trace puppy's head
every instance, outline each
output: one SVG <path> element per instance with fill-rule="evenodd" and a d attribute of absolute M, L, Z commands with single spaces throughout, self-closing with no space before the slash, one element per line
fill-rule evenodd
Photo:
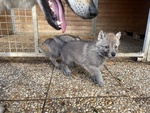
<path fill-rule="evenodd" d="M 46 39 L 42 44 L 44 46 L 48 45 L 49 44 L 51 40 L 54 40 L 50 38 Z"/>
<path fill-rule="evenodd" d="M 101 30 L 99 33 L 96 44 L 98 54 L 103 56 L 111 58 L 111 57 L 115 57 L 118 50 L 118 45 L 119 47 L 120 43 L 121 32 L 115 33 L 117 34 L 111 33 L 107 33 L 107 34 L 105 33 Z"/>

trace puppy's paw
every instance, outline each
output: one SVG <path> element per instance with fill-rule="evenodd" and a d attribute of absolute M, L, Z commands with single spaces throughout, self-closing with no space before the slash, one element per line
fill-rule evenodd
<path fill-rule="evenodd" d="M 96 77 L 95 76 L 91 76 L 91 80 L 95 83 L 94 84 L 102 86 L 104 85 L 104 81 L 97 81 Z"/>
<path fill-rule="evenodd" d="M 61 68 L 60 64 L 54 66 L 58 69 L 62 69 Z"/>
<path fill-rule="evenodd" d="M 62 73 L 66 76 L 67 76 L 71 75 L 71 71 L 69 70 L 70 71 L 65 71 Z"/>
<path fill-rule="evenodd" d="M 63 69 L 61 68 L 62 71 L 65 76 L 67 76 L 71 75 L 71 71 L 69 70 Z"/>

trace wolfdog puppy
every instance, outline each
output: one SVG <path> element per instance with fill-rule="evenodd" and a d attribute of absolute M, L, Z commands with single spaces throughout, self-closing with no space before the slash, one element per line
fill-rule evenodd
<path fill-rule="evenodd" d="M 78 36 L 69 35 L 65 34 L 65 35 L 54 36 L 54 38 L 49 38 L 45 40 L 42 44 L 43 45 L 44 45 L 48 47 L 49 53 L 48 54 L 51 61 L 55 67 L 60 68 L 60 65 L 57 61 L 57 60 L 60 56 L 60 52 L 63 45 L 67 42 L 74 40 L 80 40 L 80 37 Z"/>
<path fill-rule="evenodd" d="M 64 75 L 70 75 L 71 73 L 70 69 L 68 67 L 69 64 L 73 62 L 74 62 L 84 68 L 91 74 L 91 78 L 95 84 L 98 84 L 102 86 L 104 84 L 103 80 L 99 67 L 104 61 L 106 57 L 111 58 L 116 56 L 116 53 L 118 49 L 118 47 L 120 43 L 119 41 L 121 36 L 121 32 L 115 33 L 117 34 L 111 33 L 105 33 L 101 30 L 99 33 L 97 40 L 91 41 L 80 40 L 78 41 L 71 41 L 65 44 L 62 49 L 61 52 L 61 58 L 62 62 L 61 65 L 61 69 Z"/>

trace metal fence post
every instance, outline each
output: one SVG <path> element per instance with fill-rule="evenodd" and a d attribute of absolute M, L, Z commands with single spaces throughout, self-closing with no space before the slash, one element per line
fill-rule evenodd
<path fill-rule="evenodd" d="M 38 50 L 38 29 L 37 16 L 36 11 L 36 7 L 35 5 L 32 9 L 32 17 L 33 27 L 34 37 L 34 41 L 35 53 L 36 53 L 40 52 Z"/>
<path fill-rule="evenodd" d="M 145 61 L 145 60 L 150 61 L 150 7 L 149 9 L 149 13 L 148 18 L 146 31 L 145 36 L 143 47 L 144 56 L 142 60 Z"/>
<path fill-rule="evenodd" d="M 92 30 L 91 34 L 94 36 L 96 36 L 96 26 L 97 18 L 96 16 L 93 20 L 92 18 Z M 93 0 L 94 3 L 98 10 L 98 0 Z"/>
<path fill-rule="evenodd" d="M 15 24 L 13 23 L 15 23 L 14 14 L 14 9 L 13 9 L 9 12 L 11 13 L 11 17 L 12 29 L 12 33 L 15 34 L 16 32 Z"/>

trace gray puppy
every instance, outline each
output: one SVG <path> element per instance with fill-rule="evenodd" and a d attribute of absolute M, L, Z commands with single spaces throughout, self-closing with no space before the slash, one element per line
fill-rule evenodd
<path fill-rule="evenodd" d="M 79 36 L 75 36 L 66 34 L 64 35 L 54 36 L 54 38 L 49 38 L 45 40 L 42 44 L 43 45 L 48 47 L 49 53 L 48 54 L 51 61 L 55 67 L 60 68 L 60 65 L 57 61 L 57 60 L 60 56 L 60 52 L 63 45 L 68 42 L 74 40 L 80 40 L 80 37 Z"/>
<path fill-rule="evenodd" d="M 103 33 L 103 31 L 100 31 L 98 36 L 97 40 L 91 41 L 79 40 L 81 41 L 71 41 L 65 44 L 62 49 L 61 52 L 61 58 L 62 62 L 61 65 L 61 69 L 64 75 L 70 75 L 71 73 L 70 69 L 68 67 L 69 64 L 73 62 L 74 62 L 77 64 L 78 64 L 87 70 L 91 75 L 91 77 L 94 83 L 99 84 L 102 86 L 104 84 L 103 80 L 99 67 L 104 61 L 106 57 L 110 58 L 115 56 L 118 49 L 118 47 L 120 43 L 119 41 L 121 36 L 121 32 L 116 33 L 118 34 L 110 33 L 106 33 L 108 34 Z"/>

